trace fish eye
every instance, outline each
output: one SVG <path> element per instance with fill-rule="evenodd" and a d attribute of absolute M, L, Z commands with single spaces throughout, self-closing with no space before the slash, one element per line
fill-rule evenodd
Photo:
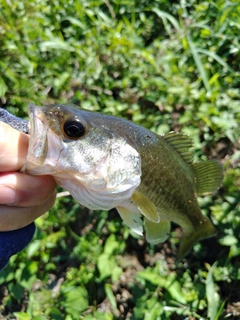
<path fill-rule="evenodd" d="M 63 128 L 65 136 L 70 139 L 77 139 L 81 137 L 85 134 L 85 130 L 84 126 L 79 120 L 73 119 L 68 119 L 64 124 Z"/>

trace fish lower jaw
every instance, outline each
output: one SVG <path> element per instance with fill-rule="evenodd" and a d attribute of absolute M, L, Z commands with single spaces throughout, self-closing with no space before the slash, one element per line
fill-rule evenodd
<path fill-rule="evenodd" d="M 34 157 L 34 161 L 31 161 L 31 157 L 29 160 L 28 158 L 26 163 L 21 170 L 21 172 L 24 172 L 30 175 L 49 175 L 47 174 L 53 175 L 54 173 L 54 168 L 56 171 L 56 162 L 48 164 L 44 163 L 42 163 L 35 158 Z"/>

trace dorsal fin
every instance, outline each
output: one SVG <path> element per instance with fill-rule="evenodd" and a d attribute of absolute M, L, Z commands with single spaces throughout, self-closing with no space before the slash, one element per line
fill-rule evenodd
<path fill-rule="evenodd" d="M 192 147 L 192 142 L 190 138 L 186 135 L 178 132 L 175 132 L 171 131 L 162 137 L 176 149 L 182 157 L 188 164 L 192 164 L 192 158 L 193 158 L 192 154 L 193 153 L 188 150 Z"/>
<path fill-rule="evenodd" d="M 192 164 L 192 167 L 196 176 L 197 189 L 197 193 L 200 194 L 204 194 L 211 193 L 218 189 L 223 179 L 223 167 L 221 163 L 216 160 L 209 160 L 204 162 L 196 163 Z"/>

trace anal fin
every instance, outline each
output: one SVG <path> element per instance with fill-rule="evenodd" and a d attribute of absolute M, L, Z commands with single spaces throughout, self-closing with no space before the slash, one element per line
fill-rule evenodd
<path fill-rule="evenodd" d="M 146 239 L 149 243 L 154 244 L 162 243 L 162 242 L 166 241 L 169 236 L 170 232 L 170 227 L 171 225 L 169 220 L 165 220 L 161 219 L 162 220 L 158 223 L 154 223 L 146 218 L 144 219 L 146 234 Z"/>

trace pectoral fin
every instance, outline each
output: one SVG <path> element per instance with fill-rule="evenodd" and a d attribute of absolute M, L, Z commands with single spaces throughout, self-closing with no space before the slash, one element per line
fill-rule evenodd
<path fill-rule="evenodd" d="M 152 202 L 152 201 L 148 199 L 145 195 L 140 192 L 136 190 L 135 191 L 131 198 L 134 204 L 143 215 L 148 219 L 153 222 L 158 223 L 160 220 L 160 216 L 155 206 Z"/>
<path fill-rule="evenodd" d="M 119 214 L 127 226 L 131 228 L 134 232 L 140 235 L 143 235 L 142 221 L 139 215 L 131 211 L 124 207 L 118 206 L 116 208 Z"/>
<path fill-rule="evenodd" d="M 145 218 L 144 221 L 145 222 L 146 238 L 147 241 L 152 244 L 156 244 L 164 242 L 169 237 L 170 231 L 170 221 L 161 219 L 162 220 L 158 223 L 155 223 Z"/>

